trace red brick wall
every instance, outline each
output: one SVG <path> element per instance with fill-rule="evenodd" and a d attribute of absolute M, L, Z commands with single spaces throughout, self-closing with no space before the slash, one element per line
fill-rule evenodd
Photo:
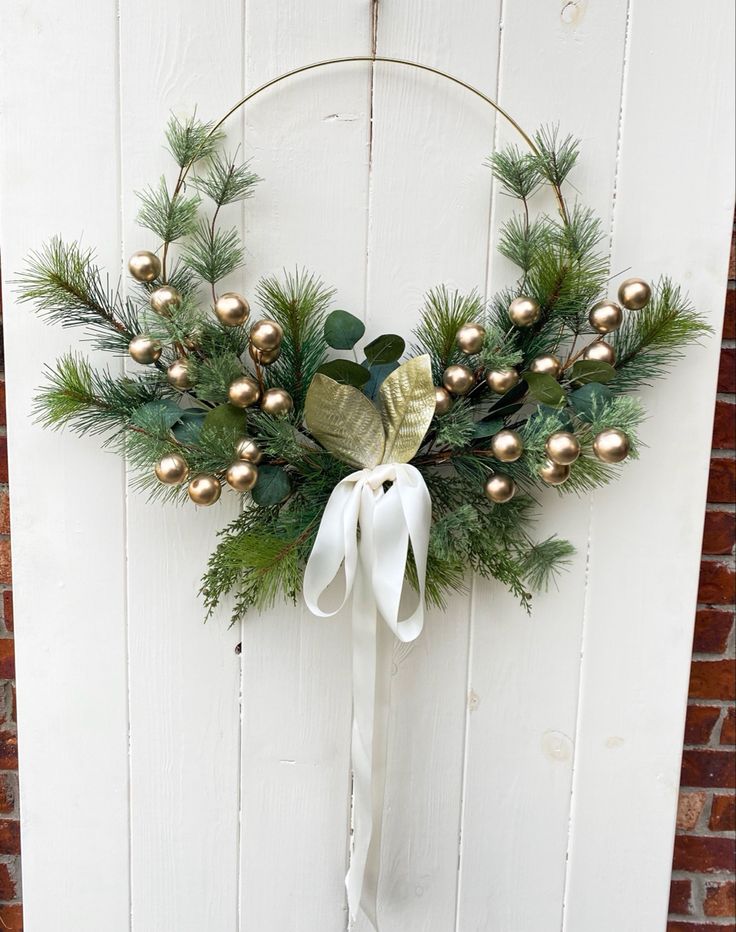
<path fill-rule="evenodd" d="M 732 247 L 712 447 L 711 468 L 704 528 L 702 557 L 681 778 L 681 786 L 673 865 L 668 932 L 710 932 L 736 929 L 736 855 L 736 669 L 735 636 L 736 564 L 735 559 L 736 521 L 736 234 Z"/>

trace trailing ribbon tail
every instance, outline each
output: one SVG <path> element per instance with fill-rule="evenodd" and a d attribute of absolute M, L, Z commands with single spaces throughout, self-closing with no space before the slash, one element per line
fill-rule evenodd
<path fill-rule="evenodd" d="M 390 463 L 352 473 L 337 485 L 330 496 L 304 575 L 304 598 L 312 613 L 324 617 L 334 615 L 344 606 L 352 592 L 353 690 L 352 764 L 354 779 L 354 834 L 350 866 L 346 879 L 348 903 L 351 921 L 362 911 L 377 931 L 377 888 L 380 869 L 380 841 L 384 801 L 389 700 L 389 667 L 378 644 L 386 638 L 378 630 L 379 615 L 400 641 L 409 642 L 418 637 L 423 627 L 427 556 L 431 518 L 431 499 L 423 479 L 416 467 L 403 463 Z M 420 596 L 416 610 L 405 620 L 398 619 L 410 543 L 415 563 Z M 319 608 L 319 599 L 343 566 L 345 577 L 345 593 L 339 608 L 328 612 Z M 392 483 L 385 492 L 384 483 Z"/>

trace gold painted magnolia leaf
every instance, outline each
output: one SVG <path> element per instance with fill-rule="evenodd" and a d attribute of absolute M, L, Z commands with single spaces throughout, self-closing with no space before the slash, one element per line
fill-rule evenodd
<path fill-rule="evenodd" d="M 383 382 L 379 390 L 379 408 L 386 438 L 382 462 L 408 462 L 416 453 L 426 433 L 435 411 L 435 395 L 429 356 L 423 355 L 409 360 L 391 373 Z"/>
<path fill-rule="evenodd" d="M 305 403 L 305 421 L 308 429 L 321 444 L 336 457 L 352 465 L 371 468 L 381 463 L 384 450 L 384 431 L 379 413 L 370 400 L 360 391 L 352 386 L 339 383 L 325 375 L 319 373 L 313 378 L 307 393 Z"/>

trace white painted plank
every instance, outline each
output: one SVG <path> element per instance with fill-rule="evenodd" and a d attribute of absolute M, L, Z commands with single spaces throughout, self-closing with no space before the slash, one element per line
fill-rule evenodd
<path fill-rule="evenodd" d="M 635 913 L 637 928 L 654 931 L 665 927 L 699 560 L 720 338 L 715 336 L 705 348 L 694 348 L 674 370 L 667 385 L 660 383 L 643 394 L 650 416 L 641 433 L 648 446 L 619 484 L 596 495 L 590 558 L 590 585 L 582 663 L 582 678 L 565 922 L 566 932 L 586 932 L 604 915 L 606 931 L 628 927 Z M 665 273 L 680 281 L 720 334 L 734 198 L 733 167 L 733 4 L 720 0 L 700 14 L 682 0 L 668 5 L 666 18 L 654 0 L 634 0 L 625 98 L 620 177 L 614 228 L 614 268 L 628 267 L 647 278 Z"/>
<path fill-rule="evenodd" d="M 347 612 L 334 619 L 316 619 L 305 609 L 282 604 L 261 615 L 252 612 L 243 625 L 243 699 L 241 931 L 340 932 L 346 927 L 345 880 L 349 794 L 351 699 L 350 627 Z M 365 284 L 369 74 L 364 65 L 348 65 L 295 78 L 254 101 L 246 113 L 246 150 L 265 181 L 247 214 L 248 241 L 252 255 L 247 278 L 251 290 L 260 276 L 303 266 L 337 289 L 336 305 L 362 315 Z M 370 50 L 370 4 L 323 0 L 318 4 L 304 4 L 296 0 L 248 0 L 246 16 L 246 87 L 252 88 L 287 69 L 317 60 Z"/>
<path fill-rule="evenodd" d="M 503 929 L 546 932 L 559 926 L 562 914 L 579 671 L 591 502 L 549 491 L 541 495 L 542 515 L 535 533 L 542 539 L 554 533 L 573 542 L 578 553 L 556 587 L 536 597 L 530 619 L 497 584 L 477 584 L 469 688 L 473 697 L 468 726 L 468 754 L 460 874 L 461 891 L 457 930 Z M 618 123 L 626 23 L 626 3 L 622 1 L 603 5 L 571 4 L 541 8 L 535 2 L 512 3 L 505 8 L 500 73 L 500 100 L 529 132 L 544 124 L 560 123 L 560 131 L 581 137 L 582 156 L 567 193 L 572 202 L 578 190 L 583 203 L 597 211 L 607 232 L 610 226 L 615 180 Z M 514 208 L 508 198 L 495 196 L 489 293 L 515 280 L 516 272 L 494 251 L 500 224 Z M 499 144 L 518 141 L 504 124 L 499 126 Z M 542 198 L 541 206 L 554 211 L 552 198 Z"/>
<path fill-rule="evenodd" d="M 217 532 L 237 512 L 237 497 L 224 489 L 221 501 L 210 510 L 147 504 L 145 497 L 130 489 L 128 496 L 128 570 L 131 708 L 131 791 L 132 911 L 134 932 L 180 932 L 235 929 L 237 920 L 240 658 L 233 652 L 240 635 L 237 628 L 228 631 L 225 611 L 205 626 L 197 589 Z M 156 244 L 135 222 L 138 205 L 134 193 L 166 172 L 172 184 L 177 168 L 163 148 L 163 130 L 171 110 L 184 117 L 196 106 L 203 119 L 219 116 L 242 91 L 242 9 L 239 0 L 223 0 L 215 5 L 165 0 L 154 5 L 139 0 L 121 0 L 121 104 L 124 255 Z M 241 220 L 240 207 L 223 214 L 224 222 Z M 236 123 L 233 149 L 240 142 Z"/>
<path fill-rule="evenodd" d="M 120 252 L 116 9 L 112 0 L 82 0 L 71 17 L 68 9 L 49 0 L 4 5 L 0 30 L 1 247 L 2 251 L 12 506 L 17 672 L 19 711 L 24 913 L 27 932 L 96 932 L 129 930 L 128 804 L 123 471 L 119 460 L 99 448 L 99 440 L 46 432 L 30 418 L 33 394 L 42 380 L 43 366 L 79 343 L 80 332 L 48 327 L 16 301 L 12 284 L 27 253 L 58 232 L 69 240 L 82 236 L 86 245 L 99 245 L 99 260 L 116 271 Z"/>

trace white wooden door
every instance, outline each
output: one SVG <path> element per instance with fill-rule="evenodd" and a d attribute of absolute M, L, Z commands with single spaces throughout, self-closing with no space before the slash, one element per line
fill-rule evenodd
<path fill-rule="evenodd" d="M 169 111 L 217 116 L 247 89 L 294 66 L 328 57 L 371 53 L 417 60 L 456 74 L 501 101 L 527 128 L 554 121 L 584 141 L 575 186 L 603 218 L 614 268 L 678 278 L 719 330 L 732 209 L 732 3 L 718 0 L 696 7 L 684 0 L 461 0 L 331 0 L 77 0 L 14 0 L 0 9 L 1 240 L 6 324 L 26 930 L 33 932 L 340 932 L 347 926 L 344 892 L 349 808 L 350 648 L 346 619 L 316 620 L 302 608 L 280 607 L 229 630 L 223 616 L 204 626 L 196 592 L 204 561 L 231 506 L 205 511 L 150 506 L 130 488 L 122 463 L 90 441 L 44 432 L 29 419 L 43 364 L 77 342 L 75 332 L 47 328 L 14 300 L 12 281 L 26 253 L 56 232 L 94 245 L 115 277 L 129 253 L 148 244 L 135 224 L 134 192 L 167 168 L 161 132 Z M 527 618 L 497 586 L 480 584 L 431 617 L 420 641 L 395 653 L 381 904 L 382 932 L 661 932 L 665 921 L 718 347 L 715 339 L 677 366 L 670 381 L 646 392 L 645 452 L 616 485 L 583 501 L 546 496 L 541 532 L 555 530 L 578 547 L 573 567 Z M 436 284 L 495 292 L 512 274 L 493 246 L 508 205 L 492 188 L 483 160 L 509 133 L 480 102 L 436 78 L 387 65 L 351 65 L 302 76 L 259 100 L 229 127 L 267 182 L 242 214 L 249 260 L 239 285 L 248 293 L 260 275 L 304 265 L 336 286 L 340 305 L 364 316 L 371 331 L 412 328 L 422 294 Z"/>

